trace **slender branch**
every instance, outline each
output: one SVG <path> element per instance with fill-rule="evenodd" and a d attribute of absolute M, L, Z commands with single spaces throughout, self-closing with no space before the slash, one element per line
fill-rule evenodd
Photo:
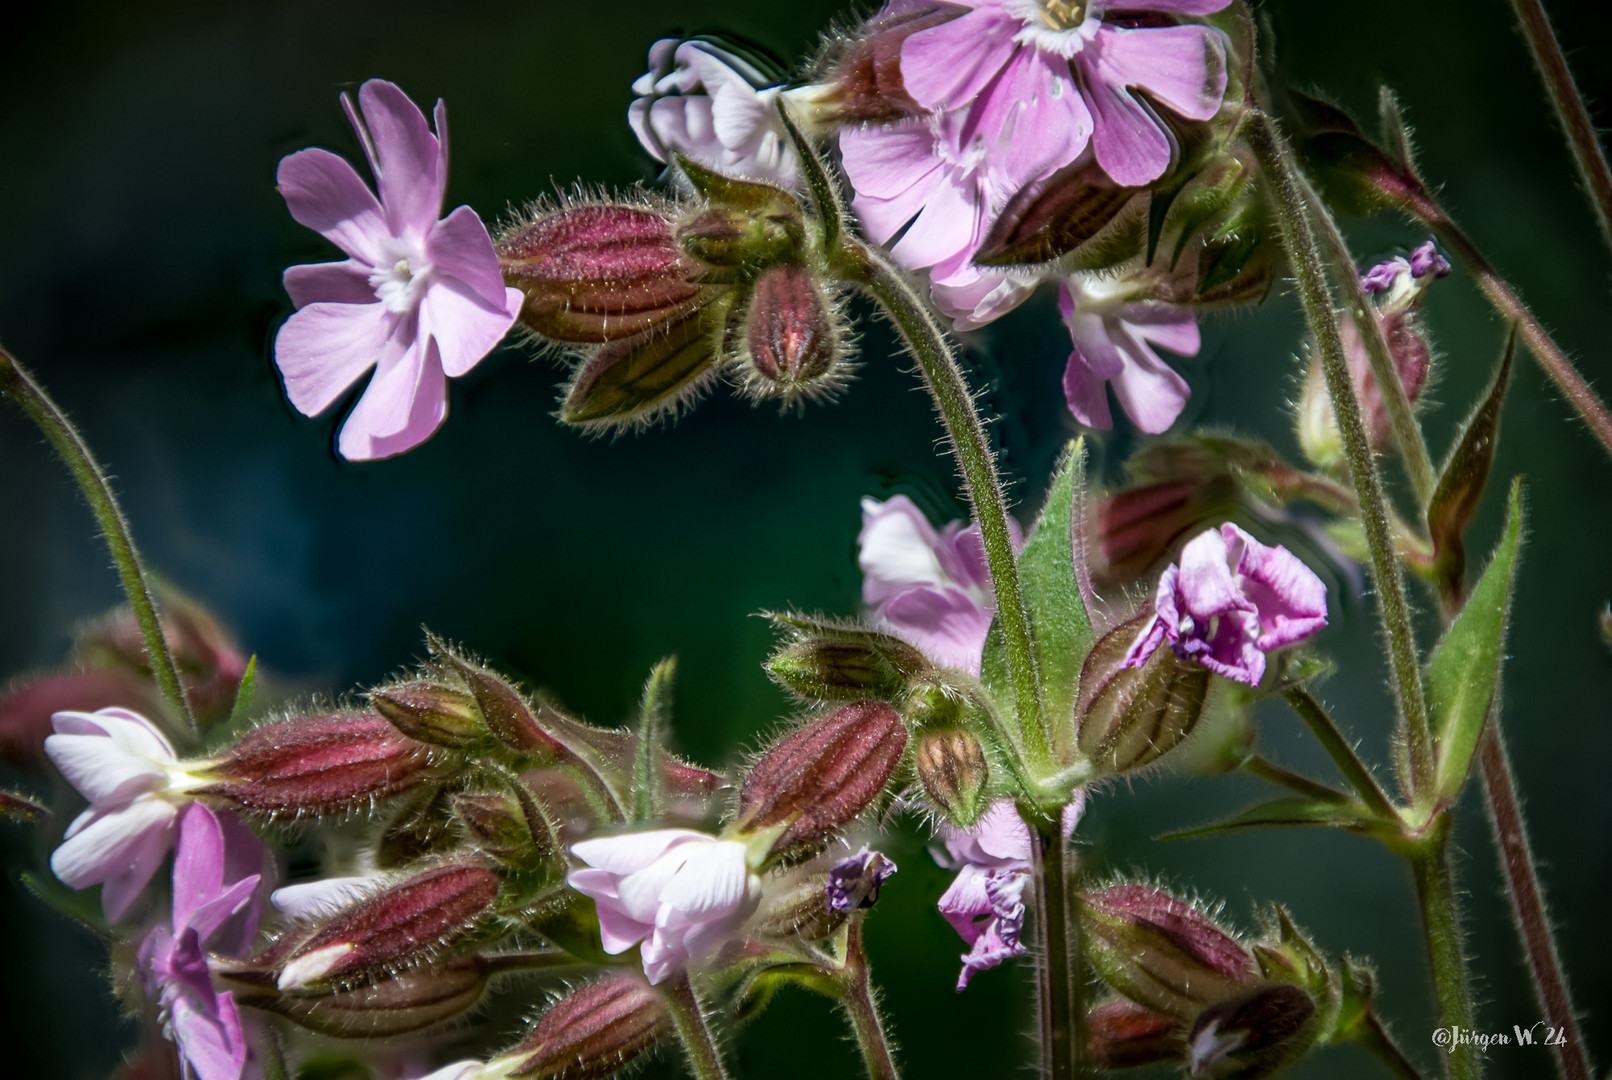
<path fill-rule="evenodd" d="M 1286 768 L 1258 754 L 1253 754 L 1242 762 L 1241 769 L 1268 782 L 1294 790 L 1310 798 L 1330 803 L 1347 803 L 1351 801 L 1344 793 Z"/>
<path fill-rule="evenodd" d="M 849 1018 L 870 1080 L 899 1080 L 899 1073 L 891 1052 L 871 985 L 869 968 L 863 946 L 861 913 L 854 913 L 847 925 L 847 941 L 841 978 L 842 994 L 841 1003 Z"/>
<path fill-rule="evenodd" d="M 1583 98 L 1578 89 L 1540 0 L 1512 0 L 1513 7 L 1535 63 L 1568 141 L 1582 183 L 1590 199 L 1605 242 L 1612 248 L 1612 171 Z"/>
<path fill-rule="evenodd" d="M 1441 1027 L 1473 1030 L 1474 1017 L 1449 852 L 1449 815 L 1441 814 L 1435 819 L 1437 834 L 1411 857 L 1438 1002 Z M 1482 1058 L 1472 1043 L 1453 1040 L 1445 1062 L 1451 1080 L 1475 1080 L 1482 1075 Z"/>
<path fill-rule="evenodd" d="M 519 971 L 540 970 L 579 965 L 585 962 L 567 952 L 556 949 L 495 954 L 484 958 L 485 971 L 493 975 Z"/>
<path fill-rule="evenodd" d="M 1391 1035 L 1374 1013 L 1368 1013 L 1355 1029 L 1355 1039 L 1379 1059 L 1398 1080 L 1423 1080 L 1422 1075 L 1415 1066 L 1405 1055 Z"/>
<path fill-rule="evenodd" d="M 1069 889 L 1068 850 L 1059 814 L 1055 812 L 1051 819 L 1035 813 L 1032 830 L 1033 874 L 1039 943 L 1038 986 L 1038 1022 L 1042 1080 L 1075 1080 L 1089 1075 L 1084 1063 L 1086 1048 L 1084 1013 L 1080 1000 L 1083 984 L 1075 970 L 1080 956 L 1078 901 Z"/>
<path fill-rule="evenodd" d="M 687 975 L 682 973 L 666 986 L 665 995 L 671 1010 L 675 1028 L 684 1047 L 691 1070 L 698 1080 L 729 1080 L 729 1075 L 706 1020 L 703 1007 Z"/>
<path fill-rule="evenodd" d="M 1591 1080 L 1592 1073 L 1579 1024 L 1553 936 L 1499 724 L 1499 716 L 1493 714 L 1480 750 L 1485 794 L 1515 920 L 1524 945 L 1537 996 L 1549 1024 L 1564 1036 L 1555 1046 L 1559 1073 L 1566 1080 Z"/>
<path fill-rule="evenodd" d="M 1315 736 L 1339 770 L 1369 808 L 1380 815 L 1392 820 L 1398 818 L 1398 812 L 1371 772 L 1322 705 L 1304 687 L 1294 686 L 1283 690 L 1283 697 Z"/>
<path fill-rule="evenodd" d="M 1379 608 L 1389 648 L 1391 676 L 1410 764 L 1409 787 L 1412 796 L 1430 793 L 1434 775 L 1434 757 L 1407 597 L 1388 521 L 1386 501 L 1343 351 L 1336 314 L 1292 155 L 1268 116 L 1255 112 L 1245 124 L 1249 142 L 1259 160 L 1276 205 L 1277 216 L 1311 332 L 1315 336 L 1357 495 L 1369 548 L 1372 574 L 1379 596 Z"/>
<path fill-rule="evenodd" d="M 847 251 L 847 274 L 862 283 L 893 321 L 917 361 L 946 429 L 980 530 L 996 599 L 996 616 L 1003 631 L 1022 745 L 1033 763 L 1044 767 L 1052 764 L 1051 744 L 1046 722 L 1029 617 L 1019 579 L 1008 520 L 1006 501 L 981 419 L 954 352 L 944 334 L 904 277 L 880 256 L 859 245 Z"/>
<path fill-rule="evenodd" d="M 153 675 L 169 704 L 192 732 L 197 725 L 180 682 L 177 668 L 167 643 L 130 529 L 104 472 L 74 425 L 29 373 L 6 351 L 0 348 L 0 391 L 15 401 L 46 436 L 74 478 L 96 518 L 141 631 Z"/>

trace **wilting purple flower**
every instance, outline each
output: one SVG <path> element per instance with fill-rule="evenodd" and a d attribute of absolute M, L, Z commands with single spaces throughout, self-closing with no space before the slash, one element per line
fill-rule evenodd
<path fill-rule="evenodd" d="M 1075 275 L 1062 280 L 1059 296 L 1060 310 L 1071 335 L 1072 349 L 1063 381 L 1067 402 L 1076 419 L 1090 427 L 1105 429 L 1113 427 L 1106 391 L 1110 384 L 1126 415 L 1145 433 L 1157 434 L 1170 428 L 1191 394 L 1187 382 L 1158 355 L 1159 348 L 1185 356 L 1197 355 L 1202 341 L 1192 309 L 1155 300 L 1138 300 L 1123 278 L 1110 281 L 1094 275 Z"/>
<path fill-rule="evenodd" d="M 108 708 L 92 713 L 61 711 L 51 717 L 55 733 L 45 739 L 45 752 L 68 781 L 91 802 L 89 808 L 74 820 L 51 859 L 52 870 L 60 880 L 77 890 L 103 882 L 102 909 L 109 920 L 121 919 L 150 880 L 172 845 L 180 807 L 189 798 L 183 793 L 204 783 L 185 772 L 169 742 L 148 719 L 128 709 Z"/>
<path fill-rule="evenodd" d="M 938 903 L 939 910 L 971 949 L 964 957 L 956 990 L 962 992 L 975 974 L 1026 952 L 1021 937 L 1025 915 L 1024 892 L 1030 880 L 1032 854 L 1030 833 L 1010 799 L 994 802 L 970 830 L 942 823 L 939 832 L 945 850 L 932 852 L 939 865 L 959 872 Z M 1078 791 L 1074 800 L 1065 809 L 1062 822 L 1065 838 L 1071 834 L 1084 809 L 1084 791 Z"/>
<path fill-rule="evenodd" d="M 434 135 L 422 112 L 392 83 L 372 79 L 359 88 L 359 114 L 346 94 L 341 99 L 376 177 L 379 199 L 345 160 L 323 149 L 305 149 L 281 159 L 276 180 L 294 219 L 325 236 L 350 256 L 346 261 L 294 266 L 285 271 L 284 285 L 297 309 L 276 337 L 275 358 L 292 405 L 309 417 L 324 411 L 373 366 L 375 374 L 341 429 L 337 449 L 349 460 L 370 460 L 402 453 L 428 438 L 447 416 L 446 377 L 464 375 L 495 347 L 513 322 L 524 299 L 521 291 L 505 287 L 487 228 L 466 205 L 441 218 L 447 178 L 446 115 L 442 102 L 436 103 Z"/>
<path fill-rule="evenodd" d="M 664 829 L 599 838 L 574 844 L 570 851 L 588 867 L 570 872 L 567 884 L 596 901 L 603 947 L 608 954 L 619 954 L 642 942 L 641 958 L 647 979 L 657 985 L 690 964 L 702 961 L 725 942 L 757 907 L 761 896 L 761 881 L 748 865 L 744 844 L 685 829 Z"/>
<path fill-rule="evenodd" d="M 1265 546 L 1235 525 L 1228 523 L 1193 538 L 1182 551 L 1180 563 L 1168 566 L 1160 579 L 1155 604 L 1156 616 L 1133 643 L 1123 663 L 1139 668 L 1166 639 L 1180 656 L 1192 658 L 1223 677 L 1257 686 L 1265 671 L 1266 653 L 1306 638 L 1326 625 L 1326 585 L 1284 546 Z"/>
<path fill-rule="evenodd" d="M 1431 274 L 1435 279 L 1447 276 L 1452 270 L 1450 263 L 1438 252 L 1434 243 L 1430 240 L 1415 248 L 1408 259 L 1413 278 L 1419 279 Z"/>
<path fill-rule="evenodd" d="M 859 852 L 833 864 L 829 871 L 825 891 L 832 910 L 847 912 L 860 908 L 871 908 L 877 901 L 882 884 L 897 872 L 898 867 L 893 861 L 881 853 L 864 846 Z"/>
<path fill-rule="evenodd" d="M 172 927 L 154 927 L 139 948 L 139 962 L 149 996 L 158 1004 L 164 1028 L 186 1066 L 186 1076 L 202 1080 L 235 1080 L 258 1075 L 232 993 L 215 991 L 207 960 L 207 949 L 233 956 L 247 952 L 255 935 L 260 906 L 258 891 L 264 850 L 254 834 L 229 813 L 218 815 L 201 803 L 191 803 L 181 815 L 173 878 Z"/>
<path fill-rule="evenodd" d="M 863 598 L 874 618 L 920 649 L 936 663 L 978 674 L 985 639 L 993 616 L 995 602 L 978 525 L 954 521 L 936 530 L 908 497 L 899 494 L 883 503 L 868 497 L 862 501 L 863 527 L 859 536 L 859 563 L 863 576 Z M 1022 544 L 1014 524 L 1014 545 Z"/>

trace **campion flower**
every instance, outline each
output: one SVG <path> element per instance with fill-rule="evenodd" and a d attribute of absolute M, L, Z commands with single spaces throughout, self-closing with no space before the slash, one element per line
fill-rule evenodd
<path fill-rule="evenodd" d="M 978 674 L 984 644 L 994 612 L 995 602 L 978 525 L 954 521 L 936 530 L 907 496 L 898 495 L 883 503 L 869 497 L 862 501 L 863 526 L 858 539 L 864 598 L 875 620 L 920 649 L 932 662 Z M 1010 522 L 1016 547 L 1023 545 L 1016 526 Z"/>
<path fill-rule="evenodd" d="M 1159 348 L 1184 356 L 1196 355 L 1202 344 L 1195 316 L 1190 308 L 1157 300 L 1137 299 L 1134 288 L 1124 277 L 1111 279 L 1082 273 L 1065 278 L 1060 285 L 1059 307 L 1073 345 L 1063 380 L 1070 412 L 1083 424 L 1104 430 L 1113 427 L 1107 394 L 1110 385 L 1127 416 L 1145 433 L 1157 434 L 1169 429 L 1191 396 L 1188 383 L 1157 354 Z"/>
<path fill-rule="evenodd" d="M 344 261 L 289 267 L 283 282 L 297 310 L 276 335 L 275 356 L 291 404 L 308 417 L 323 412 L 372 367 L 376 372 L 341 429 L 337 449 L 349 460 L 371 460 L 399 454 L 421 443 L 439 427 L 447 413 L 446 378 L 464 375 L 496 346 L 518 314 L 524 294 L 505 286 L 488 230 L 473 210 L 464 205 L 442 218 L 447 172 L 446 115 L 440 100 L 435 107 L 435 135 L 418 107 L 392 83 L 372 79 L 360 88 L 358 109 L 345 94 L 342 101 L 377 180 L 378 199 L 347 161 L 323 149 L 305 149 L 281 159 L 276 181 L 294 219 L 324 236 L 350 256 Z"/>
<path fill-rule="evenodd" d="M 961 957 L 963 965 L 956 988 L 961 993 L 976 973 L 1025 953 L 1026 947 L 1021 940 L 1025 914 L 1024 894 L 1031 877 L 1031 835 L 1011 799 L 1001 799 L 991 805 L 972 829 L 942 824 L 938 833 L 945 849 L 932 851 L 933 858 L 944 868 L 957 870 L 957 875 L 938 903 L 939 910 L 971 949 Z M 1064 836 L 1069 837 L 1084 810 L 1084 792 L 1078 790 L 1075 799 L 1065 809 L 1062 822 Z"/>
<path fill-rule="evenodd" d="M 660 984 L 692 963 L 702 962 L 731 936 L 760 903 L 761 881 L 748 865 L 744 844 L 685 829 L 663 829 L 599 838 L 574 844 L 570 852 L 587 865 L 568 874 L 569 886 L 596 901 L 604 951 L 617 955 L 643 942 L 641 957 L 645 974 L 651 984 Z"/>
<path fill-rule="evenodd" d="M 1326 625 L 1326 585 L 1284 546 L 1266 546 L 1235 525 L 1228 523 L 1193 538 L 1183 549 L 1180 563 L 1168 565 L 1158 584 L 1154 619 L 1144 628 L 1126 654 L 1124 665 L 1139 668 L 1166 640 L 1179 656 L 1196 660 L 1216 674 L 1254 686 L 1263 678 L 1267 653 L 1302 640 Z"/>
<path fill-rule="evenodd" d="M 259 884 L 264 850 L 255 835 L 230 813 L 217 814 L 201 803 L 191 803 L 181 815 L 173 876 L 172 927 L 155 926 L 139 947 L 139 964 L 149 996 L 157 1003 L 166 1035 L 174 1042 L 185 1065 L 185 1075 L 200 1080 L 240 1080 L 261 1075 L 252 1059 L 238 1008 L 231 993 L 214 989 L 207 958 L 207 949 L 231 956 L 247 952 L 255 935 L 260 908 Z"/>
<path fill-rule="evenodd" d="M 206 783 L 185 770 L 165 736 L 145 716 L 123 708 L 106 708 L 93 713 L 66 711 L 51 717 L 55 733 L 45 739 L 45 752 L 63 775 L 91 804 L 74 820 L 51 858 L 52 870 L 61 881 L 77 890 L 102 883 L 102 908 L 109 921 L 121 919 L 156 872 L 173 842 L 180 807 L 191 799 L 186 793 Z"/>

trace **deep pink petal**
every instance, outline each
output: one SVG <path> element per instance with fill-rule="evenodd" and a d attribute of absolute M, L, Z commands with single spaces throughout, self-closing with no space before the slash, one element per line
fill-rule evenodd
<path fill-rule="evenodd" d="M 1140 668 L 1165 641 L 1165 621 L 1156 616 L 1153 620 L 1147 625 L 1130 646 L 1122 662 L 1123 667 Z"/>
<path fill-rule="evenodd" d="M 391 235 L 384 213 L 376 197 L 347 161 L 323 149 L 313 148 L 294 153 L 282 159 L 277 171 L 277 186 L 296 222 L 320 233 L 355 259 L 372 266 L 378 262 L 379 241 Z"/>
<path fill-rule="evenodd" d="M 216 814 L 202 802 L 192 802 L 182 811 L 178 820 L 178 840 L 175 850 L 172 905 L 173 925 L 176 933 L 188 925 L 194 912 L 204 904 L 218 896 L 224 881 L 225 851 L 222 827 Z M 198 933 L 204 940 L 208 935 L 198 929 Z"/>
<path fill-rule="evenodd" d="M 296 311 L 281 328 L 275 340 L 275 361 L 283 378 L 288 399 L 302 414 L 313 417 L 327 408 L 380 359 L 395 321 L 381 303 L 355 304 L 315 302 Z"/>
<path fill-rule="evenodd" d="M 1094 60 L 1104 82 L 1146 91 L 1154 100 L 1187 119 L 1208 120 L 1219 110 L 1227 85 L 1227 36 L 1219 30 L 1197 24 L 1168 27 L 1131 29 L 1104 27 L 1095 42 Z"/>
<path fill-rule="evenodd" d="M 1126 86 L 1090 78 L 1087 82 L 1087 96 L 1094 118 L 1093 148 L 1097 162 L 1116 183 L 1125 186 L 1145 186 L 1162 175 L 1169 166 L 1173 150 L 1171 142 L 1150 111 L 1138 102 Z"/>
<path fill-rule="evenodd" d="M 1020 47 L 1012 41 L 1019 28 L 1019 21 L 994 8 L 979 8 L 948 22 L 911 34 L 902 45 L 901 66 L 903 86 L 916 102 L 928 108 L 953 108 L 972 102 Z"/>
<path fill-rule="evenodd" d="M 1222 526 L 1222 534 L 1229 542 L 1234 534 L 1242 540 L 1243 550 L 1238 569 L 1245 593 L 1257 608 L 1261 632 L 1258 647 L 1267 651 L 1286 646 L 1312 634 L 1326 625 L 1326 585 L 1305 564 L 1284 547 L 1264 545 L 1230 523 Z"/>
<path fill-rule="evenodd" d="M 412 229 L 423 238 L 435 223 L 442 208 L 444 191 L 439 181 L 441 147 L 436 137 L 432 135 L 423 112 L 394 83 L 372 78 L 359 89 L 359 105 L 375 147 L 378 189 L 392 236 L 401 236 L 405 229 Z"/>
<path fill-rule="evenodd" d="M 375 289 L 369 282 L 371 267 L 356 260 L 348 261 L 295 265 L 284 271 L 283 284 L 295 307 L 300 308 L 315 302 L 330 302 L 348 304 L 367 304 L 376 301 Z"/>
<path fill-rule="evenodd" d="M 1222 10 L 1230 4 L 1231 0 L 1116 0 L 1107 6 L 1107 13 L 1110 18 L 1126 14 L 1160 12 L 1187 15 L 1206 15 Z"/>
<path fill-rule="evenodd" d="M 492 310 L 502 311 L 506 305 L 505 287 L 497 256 L 485 225 L 469 206 L 461 206 L 432 226 L 426 240 L 426 255 L 438 272 L 460 280 Z"/>
<path fill-rule="evenodd" d="M 208 1002 L 193 1001 L 188 995 L 179 995 L 170 1008 L 175 1040 L 183 1057 L 189 1064 L 197 1080 L 241 1080 L 248 1053 L 238 1009 L 231 994 L 225 993 Z"/>

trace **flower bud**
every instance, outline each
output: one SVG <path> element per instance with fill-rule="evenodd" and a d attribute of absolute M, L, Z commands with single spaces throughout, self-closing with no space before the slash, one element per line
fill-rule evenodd
<path fill-rule="evenodd" d="M 486 734 L 486 725 L 473 697 L 456 689 L 421 680 L 371 691 L 369 695 L 373 707 L 404 734 L 419 741 L 455 749 L 465 747 Z"/>
<path fill-rule="evenodd" d="M 569 752 L 563 743 L 545 731 L 527 700 L 514 686 L 497 674 L 457 655 L 440 639 L 431 636 L 429 643 L 432 652 L 448 670 L 463 680 L 476 707 L 489 730 L 504 745 L 520 753 L 534 754 L 547 760 L 554 760 L 568 756 Z"/>
<path fill-rule="evenodd" d="M 537 804 L 517 782 L 508 792 L 486 793 L 463 793 L 452 796 L 453 811 L 462 823 L 466 833 L 479 850 L 502 863 L 518 869 L 533 869 L 544 862 L 556 859 L 560 846 Z"/>
<path fill-rule="evenodd" d="M 1236 995 L 1257 977 L 1254 959 L 1238 941 L 1192 905 L 1145 885 L 1119 885 L 1082 895 L 1081 913 L 1086 947 L 1092 965 L 1106 982 L 1125 997 L 1151 1010 L 1188 1021 L 1204 1007 Z"/>
<path fill-rule="evenodd" d="M 779 207 L 759 210 L 729 206 L 709 206 L 678 225 L 675 232 L 676 242 L 681 250 L 713 268 L 739 270 L 772 264 L 795 256 L 803 240 L 803 227 L 797 205 L 791 200 L 780 200 Z M 727 276 L 707 270 L 701 280 L 708 281 Z"/>
<path fill-rule="evenodd" d="M 895 638 L 867 631 L 846 631 L 842 633 L 805 634 L 773 655 L 764 665 L 771 676 L 783 686 L 811 701 L 892 699 L 906 690 L 909 681 L 929 668 L 928 662 L 917 649 Z"/>
<path fill-rule="evenodd" d="M 422 873 L 365 897 L 333 916 L 318 931 L 290 951 L 280 969 L 277 985 L 281 991 L 294 991 L 349 982 L 417 961 L 465 937 L 490 911 L 498 895 L 499 879 L 490 869 L 472 864 L 447 864 Z"/>
<path fill-rule="evenodd" d="M 431 786 L 417 791 L 405 800 L 385 829 L 376 845 L 375 866 L 382 870 L 400 868 L 432 855 L 445 853 L 456 845 L 458 839 L 450 800 L 451 792 L 442 786 Z"/>
<path fill-rule="evenodd" d="M 370 806 L 376 800 L 407 792 L 428 777 L 433 761 L 432 748 L 405 736 L 382 716 L 355 711 L 296 718 L 264 725 L 249 732 L 203 773 L 211 782 L 196 793 L 229 800 L 246 811 L 269 815 L 336 814 Z"/>
<path fill-rule="evenodd" d="M 634 975 L 614 974 L 577 989 L 556 1001 L 538 1020 L 526 1040 L 498 1057 L 502 1063 L 519 1063 L 499 1074 L 518 1080 L 590 1080 L 611 1075 L 652 1047 L 672 1031 L 671 1015 L 661 996 Z"/>
<path fill-rule="evenodd" d="M 1088 1063 L 1099 1070 L 1116 1070 L 1178 1059 L 1183 1053 L 1181 1021 L 1122 999 L 1112 999 L 1095 1005 L 1087 1014 Z"/>
<path fill-rule="evenodd" d="M 973 826 L 986 806 L 985 788 L 989 778 L 989 769 L 982 745 L 977 737 L 965 729 L 930 730 L 920 736 L 915 755 L 915 768 L 927 796 L 950 822 L 964 828 Z"/>
<path fill-rule="evenodd" d="M 908 736 L 900 718 L 888 704 L 866 701 L 845 705 L 827 717 L 809 724 L 780 739 L 752 768 L 741 787 L 738 824 L 741 830 L 752 834 L 778 829 L 768 851 L 769 858 L 791 858 L 819 848 L 836 832 L 868 809 L 886 788 L 904 752 Z"/>
<path fill-rule="evenodd" d="M 527 294 L 520 316 L 522 323 L 542 336 L 563 342 L 600 343 L 638 334 L 681 318 L 702 304 L 703 287 L 693 282 L 703 268 L 677 248 L 670 216 L 649 207 L 606 203 L 581 203 L 540 215 L 506 232 L 496 245 L 506 282 Z"/>
<path fill-rule="evenodd" d="M 1317 1008 L 1309 995 L 1296 986 L 1277 983 L 1212 1006 L 1200 1012 L 1187 1037 L 1187 1060 L 1189 1075 L 1198 1078 L 1236 1077 L 1247 1080 L 1268 1076 L 1293 1063 L 1315 1042 Z"/>
<path fill-rule="evenodd" d="M 809 270 L 793 265 L 777 265 L 764 272 L 755 282 L 743 330 L 744 357 L 748 360 L 746 389 L 757 397 L 789 397 L 820 392 L 831 387 L 830 377 L 843 354 L 838 313 Z"/>
<path fill-rule="evenodd" d="M 1083 665 L 1076 711 L 1078 749 L 1095 767 L 1105 772 L 1124 772 L 1145 767 L 1178 745 L 1194 728 L 1202 714 L 1209 687 L 1209 672 L 1204 666 L 1180 659 L 1171 648 L 1158 648 L 1140 668 L 1124 667 L 1125 653 L 1154 616 L 1150 611 L 1117 627 L 1099 640 Z"/>
<path fill-rule="evenodd" d="M 834 908 L 829 890 L 830 882 L 827 874 L 819 869 L 811 872 L 794 872 L 799 875 L 782 885 L 768 884 L 761 907 L 751 925 L 754 932 L 762 937 L 791 938 L 807 942 L 819 941 L 835 933 L 845 921 L 847 911 Z"/>
<path fill-rule="evenodd" d="M 341 1038 L 391 1038 L 428 1028 L 466 1013 L 478 1003 L 489 981 L 488 965 L 481 956 L 460 957 L 441 965 L 402 971 L 379 981 L 321 995 L 282 992 L 276 987 L 273 973 L 248 970 L 231 970 L 226 962 L 217 973 L 221 981 L 235 996 L 238 1004 L 249 1005 L 285 1018 L 314 1033 Z"/>
<path fill-rule="evenodd" d="M 858 32 L 839 37 L 835 50 L 823 61 L 817 80 L 823 84 L 815 96 L 815 103 L 826 117 L 846 124 L 888 122 L 924 114 L 925 110 L 906 91 L 901 73 L 901 48 L 910 35 L 956 18 L 960 12 L 945 5 L 894 5 L 878 12 Z"/>
<path fill-rule="evenodd" d="M 1116 491 L 1100 500 L 1097 511 L 1098 546 L 1103 558 L 1102 577 L 1113 583 L 1136 581 L 1148 575 L 1186 534 L 1207 519 L 1225 516 L 1225 508 L 1237 493 L 1237 482 L 1229 472 L 1220 471 L 1206 475 L 1164 480 Z"/>

